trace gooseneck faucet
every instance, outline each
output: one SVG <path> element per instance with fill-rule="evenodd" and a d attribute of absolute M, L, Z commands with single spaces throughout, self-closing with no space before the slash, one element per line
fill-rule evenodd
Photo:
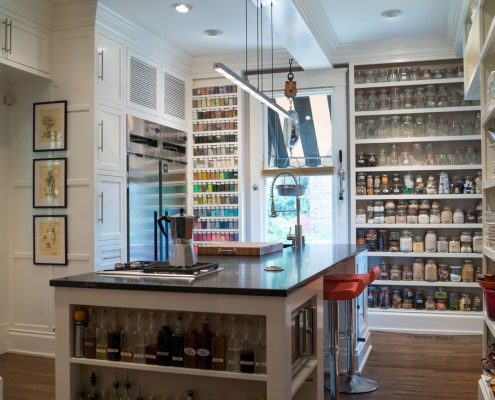
<path fill-rule="evenodd" d="M 279 212 L 291 212 L 296 211 L 296 218 L 295 233 L 294 235 L 288 234 L 287 239 L 292 241 L 292 247 L 297 248 L 302 247 L 302 226 L 300 222 L 300 196 L 299 198 L 300 190 L 300 184 L 296 176 L 289 172 L 284 171 L 277 174 L 274 178 L 272 182 L 270 191 L 271 209 L 271 217 L 273 218 L 277 217 Z M 285 175 L 292 177 L 295 183 L 296 193 L 296 210 L 277 210 L 275 206 L 274 197 L 274 191 L 275 183 L 280 176 Z"/>

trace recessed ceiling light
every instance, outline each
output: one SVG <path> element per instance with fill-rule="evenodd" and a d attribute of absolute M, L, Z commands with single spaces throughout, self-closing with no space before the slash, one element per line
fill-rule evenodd
<path fill-rule="evenodd" d="M 389 18 L 393 18 L 398 17 L 402 15 L 403 11 L 399 9 L 392 9 L 384 11 L 380 14 L 384 17 Z"/>
<path fill-rule="evenodd" d="M 221 30 L 215 29 L 208 29 L 204 31 L 204 33 L 205 35 L 211 37 L 221 36 L 223 32 Z"/>
<path fill-rule="evenodd" d="M 183 14 L 186 13 L 187 13 L 192 9 L 192 5 L 188 3 L 175 3 L 170 6 L 176 11 Z"/>

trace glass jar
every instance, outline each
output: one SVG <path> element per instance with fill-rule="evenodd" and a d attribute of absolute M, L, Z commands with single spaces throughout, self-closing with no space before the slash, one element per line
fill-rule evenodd
<path fill-rule="evenodd" d="M 462 278 L 461 273 L 461 266 L 450 266 L 450 281 L 455 282 L 460 282 Z"/>
<path fill-rule="evenodd" d="M 453 223 L 458 224 L 464 223 L 464 213 L 462 209 L 458 208 L 456 208 L 453 213 L 452 219 Z"/>
<path fill-rule="evenodd" d="M 464 135 L 472 135 L 473 133 L 473 122 L 471 119 L 467 118 L 464 118 L 461 125 L 461 134 Z"/>
<path fill-rule="evenodd" d="M 409 68 L 405 67 L 401 67 L 400 69 L 399 67 L 399 80 L 401 81 L 405 81 L 409 80 Z"/>
<path fill-rule="evenodd" d="M 427 108 L 433 108 L 437 107 L 436 99 L 436 89 L 434 85 L 428 85 L 426 86 L 425 99 L 425 104 Z"/>
<path fill-rule="evenodd" d="M 424 298 L 423 293 L 421 289 L 417 289 L 415 294 L 413 303 L 414 305 L 414 309 L 419 310 L 425 309 L 424 308 Z"/>
<path fill-rule="evenodd" d="M 432 259 L 428 259 L 426 264 L 425 265 L 425 271 L 424 275 L 426 281 L 431 282 L 437 281 L 438 275 L 437 266 L 434 260 Z"/>
<path fill-rule="evenodd" d="M 378 98 L 376 90 L 369 90 L 368 93 L 368 109 L 369 111 L 373 111 L 378 109 Z"/>
<path fill-rule="evenodd" d="M 385 213 L 385 224 L 395 224 L 396 222 L 396 211 L 394 210 L 386 210 Z"/>
<path fill-rule="evenodd" d="M 462 311 L 471 311 L 472 305 L 471 297 L 470 295 L 466 293 L 462 293 L 460 297 L 459 306 L 459 310 Z"/>
<path fill-rule="evenodd" d="M 431 202 L 431 210 L 440 210 L 439 202 L 434 200 L 434 201 Z"/>
<path fill-rule="evenodd" d="M 385 223 L 385 216 L 384 212 L 375 212 L 374 215 L 374 219 L 373 223 L 376 224 L 381 224 Z"/>
<path fill-rule="evenodd" d="M 412 80 L 420 80 L 422 79 L 421 75 L 421 71 L 420 67 L 416 66 L 410 68 L 409 79 Z"/>
<path fill-rule="evenodd" d="M 390 91 L 390 108 L 393 109 L 400 109 L 402 105 L 402 101 L 401 97 L 400 88 L 396 87 L 392 87 Z"/>
<path fill-rule="evenodd" d="M 424 194 L 425 192 L 425 186 L 422 175 L 420 174 L 418 174 L 415 179 L 414 192 L 416 194 Z"/>
<path fill-rule="evenodd" d="M 440 236 L 437 240 L 437 252 L 442 253 L 448 253 L 449 248 L 449 244 L 447 238 L 444 236 Z"/>
<path fill-rule="evenodd" d="M 402 95 L 402 105 L 404 109 L 410 109 L 414 107 L 414 93 L 413 89 L 404 89 Z"/>
<path fill-rule="evenodd" d="M 365 83 L 376 83 L 376 70 L 372 69 L 365 71 Z"/>
<path fill-rule="evenodd" d="M 452 223 L 452 219 L 453 217 L 452 212 L 449 206 L 445 206 L 442 211 L 441 214 L 441 223 L 443 224 L 447 224 Z"/>
<path fill-rule="evenodd" d="M 364 209 L 357 209 L 356 212 L 356 216 L 355 220 L 356 224 L 365 224 L 366 222 L 366 210 Z"/>
<path fill-rule="evenodd" d="M 379 90 L 378 104 L 378 108 L 381 110 L 389 110 L 390 108 L 390 95 L 389 90 L 383 88 Z"/>
<path fill-rule="evenodd" d="M 411 194 L 414 188 L 414 183 L 413 176 L 409 174 L 405 174 L 403 178 L 404 180 L 404 184 L 402 190 L 404 194 Z"/>
<path fill-rule="evenodd" d="M 399 224 L 403 224 L 407 223 L 407 210 L 397 210 L 396 215 L 396 223 Z"/>
<path fill-rule="evenodd" d="M 401 233 L 400 240 L 400 251 L 403 252 L 412 252 L 412 241 L 413 236 L 411 231 L 405 230 L 404 229 Z"/>
<path fill-rule="evenodd" d="M 413 274 L 412 265 L 407 264 L 402 266 L 402 280 L 409 281 L 413 280 Z"/>
<path fill-rule="evenodd" d="M 413 237 L 413 249 L 412 251 L 416 253 L 423 253 L 424 251 L 424 241 L 422 236 L 417 235 Z"/>
<path fill-rule="evenodd" d="M 425 98 L 426 100 L 425 88 L 423 87 L 417 87 L 415 91 L 414 107 L 417 108 L 425 108 Z"/>
<path fill-rule="evenodd" d="M 393 137 L 400 137 L 402 133 L 402 128 L 401 117 L 396 115 L 390 117 L 390 136 Z M 400 108 L 400 106 L 396 108 Z"/>
<path fill-rule="evenodd" d="M 448 281 L 449 279 L 449 268 L 447 264 L 444 264 L 442 263 L 438 265 L 438 280 L 441 281 Z"/>
<path fill-rule="evenodd" d="M 367 159 L 366 163 L 367 167 L 372 167 L 376 166 L 376 161 L 377 163 L 376 157 L 376 153 L 372 152 L 368 153 L 367 154 L 366 160 Z"/>
<path fill-rule="evenodd" d="M 412 269 L 413 269 L 413 280 L 416 281 L 423 281 L 424 279 L 424 267 L 425 267 L 422 259 L 417 258 L 414 261 Z"/>
<path fill-rule="evenodd" d="M 421 224 L 428 224 L 429 222 L 429 212 L 426 210 L 420 210 L 418 214 L 418 223 Z"/>
<path fill-rule="evenodd" d="M 471 242 L 461 242 L 461 247 L 460 252 L 463 253 L 472 253 L 472 246 Z"/>
<path fill-rule="evenodd" d="M 358 152 L 356 156 L 356 167 L 360 168 L 365 167 L 366 167 L 366 157 L 364 152 Z"/>
<path fill-rule="evenodd" d="M 428 253 L 436 252 L 437 248 L 437 235 L 435 230 L 430 229 L 426 231 L 425 238 L 425 252 L 430 252 Z"/>
<path fill-rule="evenodd" d="M 390 130 L 389 117 L 385 116 L 381 116 L 378 120 L 377 129 L 377 134 L 378 138 L 388 138 L 390 135 Z"/>
<path fill-rule="evenodd" d="M 438 299 L 436 300 L 435 309 L 438 311 L 447 311 L 448 307 L 447 300 L 445 299 Z"/>
<path fill-rule="evenodd" d="M 373 211 L 376 212 L 384 212 L 385 210 L 384 206 L 384 202 L 380 200 L 375 200 L 373 204 Z"/>
<path fill-rule="evenodd" d="M 388 263 L 384 262 L 383 261 L 380 265 L 380 274 L 378 279 L 381 280 L 389 280 L 389 267 Z"/>
<path fill-rule="evenodd" d="M 480 231 L 476 231 L 473 236 L 472 243 L 472 249 L 474 253 L 482 253 L 483 251 L 483 239 L 482 232 Z"/>
<path fill-rule="evenodd" d="M 474 282 L 474 266 L 471 260 L 465 259 L 462 266 L 461 273 L 462 281 L 465 282 Z"/>
<path fill-rule="evenodd" d="M 429 221 L 429 223 L 434 224 L 439 224 L 441 220 L 440 217 L 440 211 L 438 210 L 432 210 L 434 209 L 430 210 Z"/>
<path fill-rule="evenodd" d="M 400 250 L 400 236 L 399 232 L 394 231 L 390 231 L 392 232 L 389 232 L 388 249 L 389 252 L 399 252 Z"/>
<path fill-rule="evenodd" d="M 377 138 L 377 125 L 376 120 L 372 119 L 368 119 L 367 121 L 366 119 L 365 126 L 366 138 L 370 139 L 374 139 Z"/>
<path fill-rule="evenodd" d="M 464 222 L 467 223 L 476 223 L 476 218 L 477 220 L 476 213 L 471 209 L 467 209 L 465 213 L 465 217 Z"/>
<path fill-rule="evenodd" d="M 471 310 L 474 311 L 482 311 L 481 298 L 480 296 L 473 296 L 472 305 Z"/>
<path fill-rule="evenodd" d="M 428 295 L 426 296 L 425 305 L 425 310 L 429 310 L 430 311 L 435 310 L 435 303 L 434 296 L 432 295 Z"/>
<path fill-rule="evenodd" d="M 393 281 L 401 280 L 402 274 L 402 269 L 400 265 L 398 264 L 392 264 L 390 268 L 390 280 L 395 280 Z"/>
<path fill-rule="evenodd" d="M 422 210 L 429 211 L 430 209 L 430 201 L 425 199 L 419 201 L 419 208 L 420 212 Z"/>
<path fill-rule="evenodd" d="M 459 237 L 455 236 L 451 236 L 449 239 L 449 253 L 459 253 L 461 252 L 461 248 L 460 241 Z"/>
<path fill-rule="evenodd" d="M 387 309 L 391 307 L 391 295 L 390 288 L 388 287 L 382 287 L 378 297 L 378 303 L 379 307 L 383 309 Z"/>
<path fill-rule="evenodd" d="M 366 245 L 366 236 L 365 231 L 361 230 L 357 230 L 356 236 L 357 236 L 356 240 L 356 244 L 360 246 L 362 246 Z"/>
<path fill-rule="evenodd" d="M 426 194 L 437 194 L 437 185 L 436 180 L 433 174 L 430 173 L 428 176 L 427 183 L 426 181 L 426 186 L 425 190 Z"/>
<path fill-rule="evenodd" d="M 416 200 L 409 200 L 408 205 L 408 210 L 413 210 L 417 212 L 418 210 L 419 212 L 419 202 Z"/>
<path fill-rule="evenodd" d="M 414 126 L 413 117 L 408 115 L 402 117 L 402 135 L 407 137 L 411 137 L 414 136 Z"/>
<path fill-rule="evenodd" d="M 394 289 L 392 296 L 392 308 L 397 309 L 403 308 L 402 307 L 402 300 L 401 293 L 400 289 L 396 289 L 398 288 Z"/>
<path fill-rule="evenodd" d="M 441 85 L 442 86 L 438 86 L 437 95 L 437 107 L 447 107 L 448 105 L 448 92 L 445 86 Z"/>
<path fill-rule="evenodd" d="M 384 229 L 380 229 L 378 232 L 378 251 L 385 251 L 388 246 L 388 231 Z"/>
<path fill-rule="evenodd" d="M 448 302 L 448 309 L 452 311 L 459 311 L 459 303 L 460 301 L 459 294 L 454 292 L 450 292 L 452 293 L 449 293 Z"/>
<path fill-rule="evenodd" d="M 427 114 L 425 123 L 426 125 L 426 135 L 429 136 L 434 136 L 438 134 L 438 124 L 436 118 L 433 114 Z"/>
<path fill-rule="evenodd" d="M 461 231 L 460 240 L 461 244 L 463 242 L 468 243 L 472 243 L 472 239 L 471 232 L 469 231 Z"/>
<path fill-rule="evenodd" d="M 385 201 L 384 206 L 385 211 L 390 210 L 394 210 L 396 209 L 396 205 L 395 201 L 390 199 Z"/>
<path fill-rule="evenodd" d="M 412 149 L 412 165 L 423 165 L 424 161 L 424 154 L 421 143 L 414 143 Z"/>
<path fill-rule="evenodd" d="M 378 70 L 377 71 L 376 78 L 376 82 L 383 83 L 383 82 L 387 82 L 388 78 L 388 72 L 386 68 L 382 68 Z"/>
<path fill-rule="evenodd" d="M 410 152 L 404 151 L 405 152 L 401 152 L 400 159 L 400 161 L 401 165 L 405 166 L 409 166 L 413 164 L 413 160 L 412 155 Z"/>
<path fill-rule="evenodd" d="M 418 211 L 414 209 L 409 209 L 407 210 L 407 214 L 406 223 L 409 224 L 417 224 L 418 222 Z"/>
<path fill-rule="evenodd" d="M 397 68 L 393 68 L 388 70 L 388 81 L 391 82 L 395 82 L 399 81 L 399 75 L 398 70 Z"/>
<path fill-rule="evenodd" d="M 412 289 L 407 287 L 402 290 L 403 308 L 406 309 L 412 309 L 414 297 L 414 293 Z"/>

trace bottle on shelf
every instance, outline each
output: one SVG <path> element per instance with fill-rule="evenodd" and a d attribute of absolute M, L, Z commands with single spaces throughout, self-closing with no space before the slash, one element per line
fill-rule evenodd
<path fill-rule="evenodd" d="M 259 318 L 258 327 L 258 333 L 257 338 L 255 344 L 255 372 L 259 374 L 267 374 L 266 345 L 266 341 L 265 318 Z"/>
<path fill-rule="evenodd" d="M 112 391 L 113 393 L 111 397 L 110 396 L 110 400 L 120 400 L 121 398 L 119 394 L 119 391 L 120 383 L 118 380 L 117 375 L 115 376 L 115 380 L 112 384 Z"/>
<path fill-rule="evenodd" d="M 96 358 L 102 360 L 107 360 L 107 338 L 106 315 L 106 311 L 102 308 L 100 312 L 100 318 L 98 328 L 97 326 L 95 336 L 96 344 Z"/>
<path fill-rule="evenodd" d="M 197 361 L 199 369 L 212 369 L 212 334 L 209 325 L 209 321 L 207 316 L 203 316 L 202 332 L 198 335 L 197 346 L 198 347 L 197 352 L 198 359 Z"/>
<path fill-rule="evenodd" d="M 122 398 L 122 400 L 134 400 L 130 393 L 131 385 L 128 379 L 128 375 L 126 378 L 126 381 L 124 385 L 124 395 Z"/>
<path fill-rule="evenodd" d="M 142 316 L 141 312 L 138 312 L 137 317 L 136 324 L 136 328 L 134 332 L 133 342 L 134 342 L 133 362 L 138 363 L 145 364 L 145 335 L 142 329 Z"/>
<path fill-rule="evenodd" d="M 155 321 L 155 313 L 150 311 L 149 316 L 149 324 L 148 329 L 145 336 L 145 364 L 157 364 L 157 333 Z"/>
<path fill-rule="evenodd" d="M 235 316 L 233 316 L 231 322 L 231 330 L 227 350 L 227 371 L 236 372 L 240 372 L 240 361 L 241 341 L 238 330 L 237 320 Z"/>
<path fill-rule="evenodd" d="M 176 318 L 176 327 L 171 339 L 171 365 L 178 367 L 184 367 L 184 332 L 182 322 L 182 318 L 179 314 Z"/>
<path fill-rule="evenodd" d="M 217 370 L 224 371 L 226 368 L 226 360 L 225 362 L 226 354 L 226 338 L 224 334 L 222 324 L 222 320 L 221 316 L 216 316 L 216 331 L 215 335 L 212 339 L 212 369 Z"/>
<path fill-rule="evenodd" d="M 90 389 L 88 394 L 86 398 L 88 400 L 100 400 L 100 396 L 98 395 L 96 386 L 97 382 L 97 380 L 95 372 L 92 372 L 90 378 Z"/>
<path fill-rule="evenodd" d="M 252 338 L 252 331 L 251 320 L 246 320 L 244 330 L 244 335 L 241 341 L 240 360 L 240 371 L 246 373 L 255 373 L 255 346 L 254 342 Z"/>
<path fill-rule="evenodd" d="M 92 308 L 90 307 L 88 310 L 88 322 L 84 329 L 84 345 L 83 349 L 84 357 L 90 359 L 96 359 L 96 334 L 95 319 L 96 317 Z"/>
<path fill-rule="evenodd" d="M 107 356 L 108 360 L 113 361 L 121 361 L 120 351 L 121 353 L 121 336 L 122 332 L 119 324 L 118 317 L 118 312 L 115 308 L 112 312 L 112 322 L 110 327 L 107 333 Z"/>
<path fill-rule="evenodd" d="M 157 343 L 157 364 L 167 366 L 171 365 L 171 348 L 172 332 L 168 324 L 168 318 L 167 313 L 162 313 L 162 317 L 161 328 L 158 334 Z"/>
<path fill-rule="evenodd" d="M 126 362 L 133 362 L 134 344 L 134 336 L 132 328 L 132 313 L 128 310 L 125 315 L 125 322 L 124 327 L 122 332 L 121 347 L 121 361 Z"/>
<path fill-rule="evenodd" d="M 196 329 L 196 322 L 194 318 L 194 314 L 190 313 L 189 315 L 188 326 L 184 341 L 184 367 L 189 368 L 197 368 L 197 345 L 198 333 Z"/>

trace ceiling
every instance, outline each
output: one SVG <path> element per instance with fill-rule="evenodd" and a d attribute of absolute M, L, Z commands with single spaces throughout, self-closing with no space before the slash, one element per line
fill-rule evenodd
<path fill-rule="evenodd" d="M 384 46 L 389 42 L 400 40 L 405 50 L 408 42 L 434 40 L 444 46 L 454 48 L 462 30 L 462 23 L 467 7 L 468 0 L 277 0 L 273 9 L 274 49 L 287 49 L 303 67 L 302 58 L 314 56 L 314 66 L 329 66 L 339 52 L 351 46 L 362 45 L 363 52 L 380 43 Z M 246 48 L 246 0 L 187 0 L 194 8 L 187 14 L 178 14 L 169 5 L 179 0 L 99 0 L 104 4 L 129 20 L 144 27 L 171 42 L 191 56 L 200 56 L 244 52 Z M 247 0 L 248 32 L 248 50 L 255 50 L 261 39 L 257 40 L 256 33 L 257 20 L 255 3 L 260 0 Z M 263 20 L 263 46 L 270 49 L 270 8 L 265 6 Z M 397 18 L 385 18 L 380 14 L 385 10 L 398 8 L 404 12 Z M 224 33 L 218 37 L 209 37 L 204 34 L 205 29 L 219 29 Z M 261 0 L 265 3 L 271 0 Z"/>

